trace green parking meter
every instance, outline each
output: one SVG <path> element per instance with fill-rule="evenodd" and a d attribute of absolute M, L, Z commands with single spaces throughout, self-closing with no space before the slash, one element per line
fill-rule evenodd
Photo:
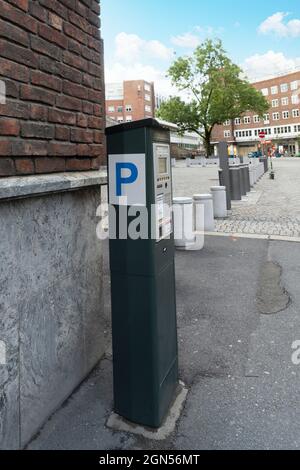
<path fill-rule="evenodd" d="M 172 203 L 172 183 L 170 149 L 170 132 L 153 118 L 114 126 L 106 129 L 107 140 L 110 220 L 110 261 L 111 283 L 114 392 L 114 411 L 129 421 L 154 428 L 160 427 L 168 411 L 178 385 L 178 361 L 175 284 L 173 221 L 168 209 Z M 141 237 L 124 235 L 124 215 L 127 230 L 132 224 L 140 229 Z M 136 224 L 137 216 L 142 215 L 141 224 Z"/>

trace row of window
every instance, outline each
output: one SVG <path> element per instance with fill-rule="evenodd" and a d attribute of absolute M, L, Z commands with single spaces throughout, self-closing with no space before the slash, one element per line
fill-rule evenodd
<path fill-rule="evenodd" d="M 299 104 L 299 96 L 297 95 L 292 95 L 291 99 L 291 103 L 294 104 Z M 284 106 L 288 106 L 289 104 L 289 99 L 288 97 L 285 97 L 281 98 L 281 105 Z M 275 107 L 279 107 L 280 102 L 279 99 L 273 99 L 271 103 L 273 108 Z"/>
<path fill-rule="evenodd" d="M 112 117 L 110 118 L 113 120 L 118 122 L 119 123 L 128 122 L 132 122 L 133 119 L 132 116 L 126 116 L 125 121 L 124 121 L 123 117 L 120 116 L 116 118 Z"/>
<path fill-rule="evenodd" d="M 280 92 L 284 93 L 290 90 L 293 91 L 297 90 L 299 86 L 299 81 L 297 80 L 290 83 L 283 83 L 278 86 L 277 85 L 270 87 L 270 91 L 271 95 L 275 95 L 279 93 Z M 268 96 L 269 94 L 269 88 L 264 88 L 260 90 L 264 96 Z"/>
<path fill-rule="evenodd" d="M 300 125 L 296 125 L 292 126 L 284 126 L 272 128 L 257 129 L 253 130 L 235 131 L 234 135 L 239 138 L 244 137 L 250 137 L 254 136 L 258 137 L 260 132 L 263 131 L 268 136 L 282 134 L 287 134 L 292 132 L 292 128 L 294 133 L 300 132 Z M 230 130 L 226 130 L 225 132 L 224 130 L 224 137 L 226 138 L 230 138 L 231 136 L 231 132 Z"/>
<path fill-rule="evenodd" d="M 246 116 L 243 118 L 236 118 L 234 121 L 235 125 L 250 124 L 251 124 L 251 118 L 250 116 Z M 299 109 L 293 109 L 291 113 L 291 117 L 295 118 L 299 117 L 300 111 L 299 113 Z M 287 120 L 290 116 L 290 111 L 283 111 L 282 114 L 282 118 Z M 263 115 L 263 121 L 267 124 L 269 120 L 270 122 L 270 114 L 268 113 Z M 280 118 L 280 114 L 281 113 L 277 112 L 272 114 L 273 120 L 279 120 Z M 253 117 L 253 123 L 259 123 L 261 122 L 261 118 L 257 115 L 256 115 L 254 116 Z M 229 126 L 230 124 L 230 120 L 228 120 L 223 123 L 224 126 Z"/>
<path fill-rule="evenodd" d="M 108 112 L 112 113 L 116 112 L 119 113 L 123 113 L 123 106 L 116 106 L 118 107 L 112 106 L 108 106 Z M 133 109 L 132 105 L 126 105 L 125 109 L 127 113 L 128 112 L 132 112 L 133 110 Z M 145 111 L 151 113 L 152 111 L 152 110 L 151 106 L 147 105 L 145 105 Z"/>

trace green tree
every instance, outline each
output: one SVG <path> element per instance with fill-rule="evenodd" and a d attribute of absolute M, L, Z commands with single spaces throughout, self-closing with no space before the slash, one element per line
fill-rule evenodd
<path fill-rule="evenodd" d="M 173 84 L 180 92 L 184 92 L 187 96 L 186 101 L 179 97 L 172 97 L 167 101 L 163 103 L 157 113 L 159 118 L 178 124 L 181 132 L 193 131 L 199 134 L 203 139 L 208 157 L 211 153 L 211 135 L 215 126 L 224 122 L 241 116 L 246 112 L 252 111 L 261 116 L 269 110 L 269 103 L 260 91 L 256 90 L 246 79 L 241 78 L 242 70 L 229 59 L 224 50 L 221 41 L 206 40 L 202 45 L 198 46 L 190 57 L 181 57 L 176 60 L 169 69 L 168 74 Z"/>

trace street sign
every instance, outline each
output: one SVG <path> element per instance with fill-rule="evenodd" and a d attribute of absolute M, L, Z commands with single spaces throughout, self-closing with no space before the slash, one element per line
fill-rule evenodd
<path fill-rule="evenodd" d="M 266 133 L 264 131 L 260 131 L 259 134 L 259 138 L 261 139 L 265 139 Z"/>

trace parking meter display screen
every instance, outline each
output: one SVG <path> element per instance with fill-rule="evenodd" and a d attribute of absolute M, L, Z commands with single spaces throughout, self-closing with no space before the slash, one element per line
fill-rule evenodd
<path fill-rule="evenodd" d="M 167 159 L 165 157 L 161 157 L 160 159 L 159 157 L 159 174 L 166 174 L 168 172 L 167 163 Z"/>

